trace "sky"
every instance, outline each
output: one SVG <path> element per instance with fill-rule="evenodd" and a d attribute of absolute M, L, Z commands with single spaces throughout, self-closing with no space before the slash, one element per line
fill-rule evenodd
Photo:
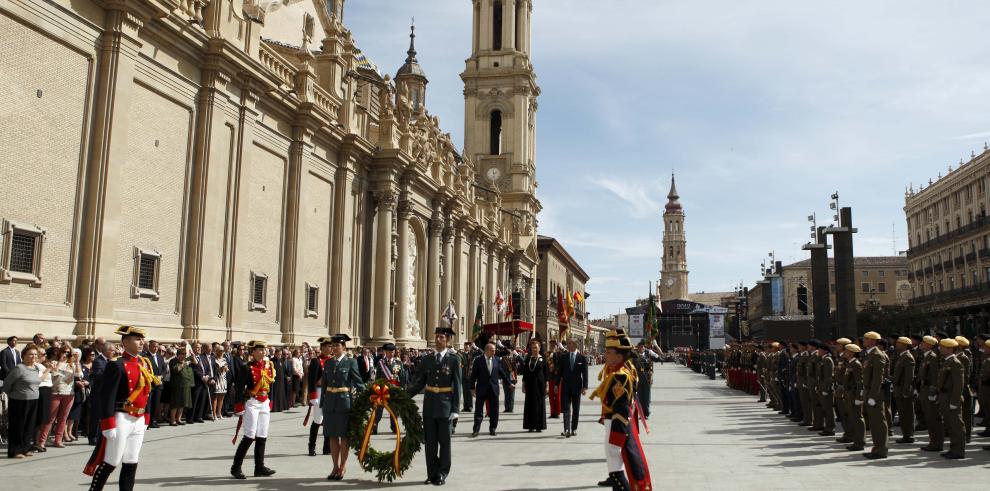
<path fill-rule="evenodd" d="M 985 35 L 990 1 L 852 1 L 808 2 L 756 0 L 533 0 L 532 59 L 542 91 L 537 116 L 537 192 L 544 208 L 539 217 L 539 234 L 556 237 L 590 276 L 588 310 L 595 319 L 618 313 L 646 294 L 659 276 L 663 209 L 673 170 L 684 208 L 690 292 L 730 291 L 741 282 L 752 287 L 770 250 L 785 264 L 809 257 L 800 248 L 809 238 L 808 214 L 816 213 L 820 226 L 832 221 L 828 196 L 838 191 L 840 206 L 852 206 L 855 227 L 854 251 L 857 256 L 888 255 L 907 249 L 904 188 L 936 179 L 983 149 L 990 135 L 990 44 Z M 406 57 L 409 20 L 415 16 L 418 58 L 429 79 L 427 106 L 457 143 L 463 141 L 463 100 L 460 74 L 470 53 L 471 2 L 467 0 L 351 0 L 346 4 L 345 21 L 358 45 L 385 72 L 393 75 Z"/>

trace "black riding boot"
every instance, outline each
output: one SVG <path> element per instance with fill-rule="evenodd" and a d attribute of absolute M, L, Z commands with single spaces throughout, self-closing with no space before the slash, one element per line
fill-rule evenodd
<path fill-rule="evenodd" d="M 119 482 L 119 487 L 120 491 L 133 491 L 136 478 L 137 463 L 123 463 L 121 467 Z"/>
<path fill-rule="evenodd" d="M 613 481 L 612 487 L 613 491 L 629 491 L 630 489 L 628 481 L 623 470 L 618 472 L 614 472 L 609 474 Z"/>
<path fill-rule="evenodd" d="M 241 441 L 235 452 L 233 464 L 230 471 L 232 476 L 237 479 L 246 479 L 246 477 L 242 471 L 242 465 L 245 457 L 251 445 L 254 441 L 254 439 L 244 436 Z"/>
<path fill-rule="evenodd" d="M 606 479 L 598 482 L 597 485 L 601 487 L 612 487 L 614 484 L 613 477 L 612 479 L 611 473 Z"/>
<path fill-rule="evenodd" d="M 254 477 L 266 477 L 275 474 L 274 470 L 267 468 L 264 464 L 265 450 L 267 438 L 257 438 L 255 448 L 255 464 Z"/>
<path fill-rule="evenodd" d="M 99 464 L 99 465 L 93 475 L 91 483 L 90 491 L 102 491 L 109 477 L 115 468 L 116 467 L 103 462 Z"/>
<path fill-rule="evenodd" d="M 308 444 L 308 456 L 316 456 L 315 448 L 317 439 L 321 425 L 316 423 L 311 423 Z"/>

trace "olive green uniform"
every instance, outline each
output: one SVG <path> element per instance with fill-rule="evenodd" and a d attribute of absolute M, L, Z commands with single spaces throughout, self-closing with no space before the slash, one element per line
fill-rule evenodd
<path fill-rule="evenodd" d="M 843 383 L 845 395 L 845 413 L 843 424 L 846 436 L 852 445 L 848 448 L 852 450 L 862 450 L 865 446 L 865 423 L 863 417 L 863 400 L 861 396 L 863 392 L 863 366 L 859 359 L 853 358 L 845 363 L 845 370 Z"/>
<path fill-rule="evenodd" d="M 883 387 L 883 382 L 889 360 L 886 354 L 874 345 L 867 353 L 863 369 L 863 382 L 865 411 L 867 418 L 873 445 L 871 453 L 875 455 L 887 456 L 887 449 L 888 428 L 885 410 L 885 401 Z"/>
<path fill-rule="evenodd" d="M 965 427 L 962 412 L 964 386 L 965 382 L 964 367 L 963 363 L 959 360 L 957 355 L 953 354 L 943 359 L 938 378 L 938 402 L 941 415 L 950 440 L 949 453 L 956 456 L 963 456 L 965 452 Z"/>
<path fill-rule="evenodd" d="M 897 356 L 892 374 L 893 394 L 897 401 L 898 412 L 900 419 L 900 425 L 903 438 L 908 439 L 913 438 L 914 432 L 914 418 L 915 414 L 914 403 L 914 384 L 915 360 L 909 349 L 905 350 Z"/>

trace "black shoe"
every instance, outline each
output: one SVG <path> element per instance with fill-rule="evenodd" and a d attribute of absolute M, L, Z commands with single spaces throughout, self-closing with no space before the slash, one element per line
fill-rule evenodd
<path fill-rule="evenodd" d="M 479 435 L 479 431 L 473 431 L 470 436 L 472 438 L 474 438 L 478 436 Z"/>
<path fill-rule="evenodd" d="M 979 436 L 984 437 L 990 437 L 990 428 L 979 433 L 978 434 Z"/>
<path fill-rule="evenodd" d="M 809 432 L 810 431 L 822 431 L 825 429 L 822 427 L 810 426 L 812 427 L 807 428 Z"/>
<path fill-rule="evenodd" d="M 866 448 L 862 445 L 857 445 L 853 444 L 855 445 L 851 445 L 844 447 L 849 451 L 860 451 Z"/>
<path fill-rule="evenodd" d="M 888 457 L 885 455 L 880 454 L 872 452 L 862 454 L 865 458 L 873 460 L 878 459 L 884 459 Z"/>
<path fill-rule="evenodd" d="M 434 484 L 436 480 L 432 477 L 427 479 L 422 483 L 425 485 L 430 485 Z"/>
<path fill-rule="evenodd" d="M 148 428 L 153 429 L 161 428 L 158 422 L 152 422 L 148 427 Z"/>
<path fill-rule="evenodd" d="M 601 487 L 612 487 L 614 483 L 614 482 L 611 475 L 610 475 L 605 479 L 606 480 L 600 481 L 596 484 Z"/>
<path fill-rule="evenodd" d="M 896 443 L 903 444 L 908 444 L 915 443 L 915 439 L 912 437 L 904 437 L 897 440 L 896 439 Z"/>
<path fill-rule="evenodd" d="M 965 458 L 964 455 L 954 453 L 950 452 L 946 452 L 939 455 L 947 459 L 957 460 Z"/>
<path fill-rule="evenodd" d="M 266 467 L 262 467 L 258 468 L 256 466 L 254 473 L 254 477 L 267 477 L 275 474 L 275 471 L 271 469 Z"/>
<path fill-rule="evenodd" d="M 926 446 L 920 447 L 920 450 L 928 452 L 941 452 L 943 451 L 943 447 L 932 447 L 930 445 Z"/>
<path fill-rule="evenodd" d="M 821 436 L 834 436 L 836 432 L 832 431 L 824 431 L 819 432 L 820 437 Z"/>
<path fill-rule="evenodd" d="M 445 484 L 445 475 L 441 474 L 434 480 L 432 484 L 436 486 L 441 486 Z"/>
<path fill-rule="evenodd" d="M 566 438 L 569 437 L 570 437 L 570 432 L 566 431 L 561 432 L 561 434 L 560 435 Z"/>
<path fill-rule="evenodd" d="M 571 437 L 577 436 L 576 431 L 571 431 L 570 434 Z"/>
<path fill-rule="evenodd" d="M 983 445 L 982 450 L 986 451 L 990 451 L 990 446 L 984 446 Z"/>
<path fill-rule="evenodd" d="M 206 422 L 202 419 L 196 419 L 195 418 L 194 423 L 204 423 Z"/>
<path fill-rule="evenodd" d="M 836 442 L 841 443 L 852 443 L 852 440 L 845 437 L 841 437 L 843 438 L 838 438 L 837 437 Z"/>
<path fill-rule="evenodd" d="M 230 472 L 232 476 L 236 479 L 240 479 L 241 480 L 246 479 L 246 475 L 244 475 L 241 469 L 242 468 L 232 466 Z"/>
<path fill-rule="evenodd" d="M 490 436 L 497 436 L 497 432 L 494 430 L 492 430 L 489 432 Z"/>

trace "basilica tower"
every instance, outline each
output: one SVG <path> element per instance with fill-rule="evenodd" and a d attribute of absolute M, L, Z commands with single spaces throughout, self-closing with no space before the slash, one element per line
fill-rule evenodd
<path fill-rule="evenodd" d="M 663 215 L 664 225 L 661 277 L 658 287 L 660 300 L 681 299 L 686 299 L 688 294 L 688 274 L 686 256 L 686 238 L 684 228 L 684 212 L 679 200 L 674 178 L 672 173 L 670 190 L 667 197 L 668 201 Z"/>
<path fill-rule="evenodd" d="M 500 191 L 503 205 L 517 214 L 523 222 L 523 232 L 535 228 L 535 218 L 541 207 L 535 195 L 535 116 L 539 89 L 530 59 L 530 33 L 532 0 L 473 0 L 472 53 L 461 76 L 464 83 L 465 109 L 465 153 L 475 165 L 480 186 Z"/>

